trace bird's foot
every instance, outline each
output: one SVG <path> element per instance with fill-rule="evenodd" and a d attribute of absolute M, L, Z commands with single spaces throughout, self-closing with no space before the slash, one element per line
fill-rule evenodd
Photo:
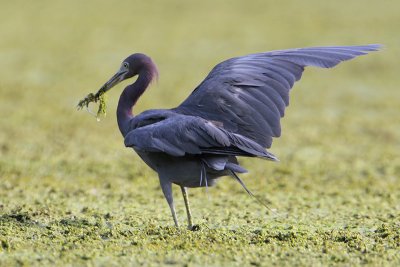
<path fill-rule="evenodd" d="M 201 225 L 198 225 L 194 224 L 196 225 L 188 225 L 188 228 L 187 229 L 191 231 L 199 231 L 201 229 L 200 226 Z"/>

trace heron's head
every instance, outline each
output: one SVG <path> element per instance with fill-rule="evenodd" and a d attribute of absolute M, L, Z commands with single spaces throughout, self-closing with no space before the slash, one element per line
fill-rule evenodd
<path fill-rule="evenodd" d="M 137 53 L 138 54 L 133 54 L 126 58 L 122 63 L 117 73 L 112 76 L 95 94 L 91 93 L 81 100 L 79 102 L 77 106 L 78 109 L 82 109 L 84 107 L 88 107 L 91 102 L 99 102 L 99 108 L 97 114 L 98 117 L 101 113 L 105 114 L 105 109 L 106 105 L 103 95 L 109 90 L 122 81 L 129 78 L 139 75 L 139 77 L 143 77 L 142 82 L 145 81 L 146 85 L 141 87 L 145 89 L 140 93 L 143 93 L 147 86 L 153 79 L 158 77 L 158 73 L 157 68 L 153 62 L 152 62 L 151 58 L 143 54 Z"/>
<path fill-rule="evenodd" d="M 104 92 L 109 90 L 116 85 L 122 81 L 133 77 L 137 75 L 142 73 L 146 76 L 151 80 L 158 77 L 158 73 L 157 68 L 153 62 L 150 57 L 140 53 L 135 53 L 126 58 L 122 63 L 119 69 L 116 74 L 109 79 L 103 86 L 100 90 Z"/>

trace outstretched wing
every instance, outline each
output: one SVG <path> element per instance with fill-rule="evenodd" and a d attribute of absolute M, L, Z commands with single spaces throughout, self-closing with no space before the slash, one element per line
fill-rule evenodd
<path fill-rule="evenodd" d="M 204 154 L 232 155 L 245 156 L 253 156 L 260 157 L 272 160 L 277 160 L 273 155 L 268 152 L 260 145 L 246 137 L 230 132 L 215 125 L 211 122 L 198 117 L 182 115 L 177 114 L 164 120 L 135 129 L 129 132 L 125 137 L 125 146 L 148 152 L 163 152 L 173 156 L 183 156 L 187 154 L 195 155 Z"/>
<path fill-rule="evenodd" d="M 280 118 L 284 116 L 284 112 L 289 103 L 289 92 L 295 81 L 299 80 L 306 66 L 312 66 L 326 68 L 331 68 L 343 61 L 349 60 L 357 56 L 364 55 L 371 51 L 377 51 L 381 45 L 366 45 L 359 46 L 313 47 L 274 51 L 249 55 L 230 59 L 219 64 L 213 69 L 205 79 L 175 111 L 182 114 L 197 116 L 210 120 L 220 122 L 224 129 L 249 138 L 264 147 L 269 148 L 272 143 L 272 138 L 281 136 Z"/>

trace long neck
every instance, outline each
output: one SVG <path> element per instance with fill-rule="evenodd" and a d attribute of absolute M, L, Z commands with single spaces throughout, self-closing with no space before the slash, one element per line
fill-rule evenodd
<path fill-rule="evenodd" d="M 123 136 L 125 136 L 129 130 L 130 125 L 130 121 L 132 120 L 134 116 L 132 112 L 133 107 L 136 103 L 139 98 L 147 88 L 151 82 L 153 78 L 153 73 L 149 70 L 144 69 L 140 72 L 137 80 L 132 84 L 126 87 L 123 91 L 119 99 L 117 110 L 117 119 L 119 128 Z"/>

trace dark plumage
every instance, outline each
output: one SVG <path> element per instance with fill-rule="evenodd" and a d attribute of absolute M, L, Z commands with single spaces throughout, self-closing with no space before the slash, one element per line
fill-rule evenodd
<path fill-rule="evenodd" d="M 187 209 L 189 228 L 192 224 L 186 189 L 188 187 L 202 187 L 212 185 L 218 177 L 229 175 L 235 178 L 245 187 L 243 183 L 236 174 L 246 172 L 238 163 L 236 156 L 255 157 L 276 161 L 277 157 L 265 150 L 271 146 L 273 137 L 281 136 L 280 118 L 284 116 L 285 109 L 289 103 L 289 93 L 295 81 L 299 80 L 306 66 L 332 68 L 341 62 L 380 49 L 379 45 L 317 47 L 282 50 L 255 54 L 229 59 L 215 66 L 205 79 L 180 106 L 172 109 L 148 110 L 136 116 L 132 116 L 132 108 L 141 95 L 158 74 L 156 66 L 149 57 L 143 54 L 133 54 L 124 60 L 120 69 L 101 89 L 106 91 L 123 80 L 138 75 L 137 81 L 125 88 L 121 95 L 117 110 L 118 125 L 128 147 L 132 147 L 147 164 L 158 173 L 161 187 L 169 205 L 176 225 L 178 225 L 173 202 L 171 184 L 176 184 L 181 187 Z"/>

